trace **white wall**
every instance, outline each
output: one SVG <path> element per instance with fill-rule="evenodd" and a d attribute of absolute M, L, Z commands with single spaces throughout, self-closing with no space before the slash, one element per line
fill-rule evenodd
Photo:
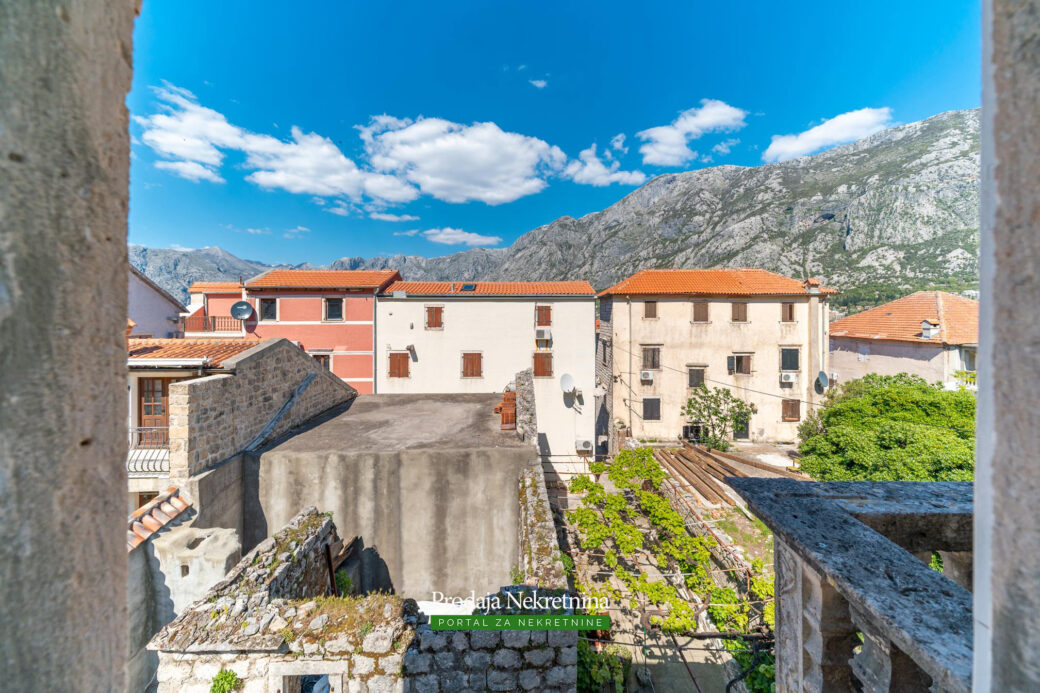
<path fill-rule="evenodd" d="M 144 281 L 133 272 L 128 272 L 128 317 L 137 324 L 131 335 L 150 335 L 157 338 L 171 337 L 177 330 L 181 306 L 171 302 L 169 298 Z"/>
<path fill-rule="evenodd" d="M 535 305 L 552 305 L 552 330 L 553 378 L 535 378 L 537 424 L 552 457 L 563 456 L 575 459 L 575 438 L 594 439 L 595 335 L 595 305 L 593 297 L 581 299 L 430 298 L 381 296 L 377 304 L 377 393 L 499 393 L 513 381 L 517 372 L 532 367 L 535 344 Z M 409 344 L 415 347 L 408 378 L 389 378 L 389 352 L 404 350 Z M 462 354 L 465 350 L 483 353 L 483 376 L 479 378 L 461 378 Z M 443 305 L 443 329 L 425 329 L 425 309 L 427 305 Z M 560 387 L 560 378 L 565 372 L 573 376 L 583 396 L 576 399 L 564 395 Z"/>

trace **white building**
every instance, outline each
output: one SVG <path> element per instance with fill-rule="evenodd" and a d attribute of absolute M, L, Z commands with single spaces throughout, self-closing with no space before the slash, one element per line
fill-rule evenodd
<path fill-rule="evenodd" d="M 377 393 L 501 393 L 524 369 L 533 369 L 539 450 L 560 474 L 586 459 L 578 452 L 589 453 L 594 448 L 595 336 L 595 292 L 586 281 L 542 282 L 423 282 L 397 281 L 377 296 L 376 321 Z M 560 384 L 568 374 L 575 389 L 565 394 Z"/>
<path fill-rule="evenodd" d="M 180 316 L 186 308 L 175 298 L 131 265 L 128 280 L 128 318 L 134 322 L 132 336 L 162 338 L 175 336 L 179 329 Z"/>

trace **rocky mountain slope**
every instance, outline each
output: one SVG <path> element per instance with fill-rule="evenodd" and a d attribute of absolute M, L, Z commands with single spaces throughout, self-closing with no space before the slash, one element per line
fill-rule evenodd
<path fill-rule="evenodd" d="M 645 267 L 759 267 L 798 277 L 815 275 L 840 288 L 873 285 L 910 288 L 930 283 L 977 281 L 979 182 L 979 121 L 978 110 L 947 112 L 925 120 L 889 129 L 863 140 L 809 157 L 755 167 L 722 166 L 659 176 L 606 209 L 577 219 L 565 216 L 520 237 L 511 247 L 499 250 L 478 249 L 437 258 L 416 257 L 342 258 L 330 266 L 343 269 L 397 267 L 407 279 L 542 279 L 587 278 L 599 289 Z M 236 278 L 244 266 L 257 266 L 218 249 L 193 251 L 177 262 L 170 251 L 141 249 L 136 255 L 150 258 L 160 274 L 141 268 L 164 287 L 176 291 L 196 279 Z"/>

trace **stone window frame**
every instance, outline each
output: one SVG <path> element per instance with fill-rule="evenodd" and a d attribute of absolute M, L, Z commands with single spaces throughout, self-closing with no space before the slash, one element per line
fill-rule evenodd
<path fill-rule="evenodd" d="M 411 379 L 411 353 L 406 350 L 390 350 L 388 353 L 388 364 L 387 375 L 388 379 Z M 406 375 L 394 375 L 392 368 L 392 357 L 398 355 L 406 355 Z"/>
<path fill-rule="evenodd" d="M 467 380 L 478 380 L 484 378 L 483 357 L 485 353 L 481 350 L 471 350 L 462 350 L 460 353 L 460 378 Z M 465 363 L 467 355 L 477 355 L 479 358 L 479 375 L 465 375 Z"/>
<path fill-rule="evenodd" d="M 781 373 L 798 373 L 802 372 L 801 345 L 780 345 L 779 350 L 779 369 Z M 797 369 L 787 369 L 783 368 L 783 353 L 788 350 L 793 350 L 797 353 L 798 367 Z"/>
<path fill-rule="evenodd" d="M 424 330 L 442 331 L 444 328 L 444 311 L 445 305 L 442 303 L 432 303 L 423 305 L 424 323 Z M 440 324 L 436 326 L 430 326 L 430 309 L 439 309 Z"/>

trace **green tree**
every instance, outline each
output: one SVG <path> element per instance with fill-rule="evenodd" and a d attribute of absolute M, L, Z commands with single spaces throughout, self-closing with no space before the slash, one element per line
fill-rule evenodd
<path fill-rule="evenodd" d="M 870 375 L 844 384 L 829 392 L 820 411 L 808 417 L 799 428 L 803 470 L 819 480 L 971 481 L 973 477 L 975 396 L 969 391 L 947 391 L 906 373 L 893 376 Z"/>
<path fill-rule="evenodd" d="M 691 423 L 698 423 L 704 426 L 707 432 L 705 442 L 709 447 L 722 451 L 730 449 L 730 432 L 734 426 L 747 422 L 757 410 L 756 405 L 735 397 L 727 387 L 709 388 L 702 384 L 692 390 L 688 399 L 681 411 L 686 420 Z"/>

